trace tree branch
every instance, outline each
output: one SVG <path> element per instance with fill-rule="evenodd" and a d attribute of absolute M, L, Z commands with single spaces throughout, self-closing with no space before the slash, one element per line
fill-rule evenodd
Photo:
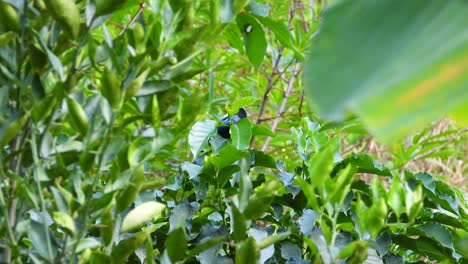
<path fill-rule="evenodd" d="M 278 117 L 282 116 L 285 110 L 286 104 L 289 96 L 292 90 L 297 77 L 300 71 L 300 62 L 296 60 L 295 66 L 293 70 L 293 73 L 288 83 L 288 86 L 285 92 L 284 92 L 282 100 L 279 108 L 277 117 L 273 120 L 273 125 L 272 123 L 271 131 L 275 132 L 278 126 L 280 118 Z M 263 145 L 261 151 L 265 151 L 268 146 L 269 142 L 271 141 L 271 137 L 267 137 Z"/>

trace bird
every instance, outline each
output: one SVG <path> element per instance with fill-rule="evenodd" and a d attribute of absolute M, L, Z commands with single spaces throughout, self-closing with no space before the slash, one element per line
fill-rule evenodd
<path fill-rule="evenodd" d="M 233 125 L 234 124 L 238 123 L 240 120 L 247 117 L 247 113 L 245 109 L 242 107 L 243 108 L 239 108 L 239 110 L 235 115 L 231 116 L 232 117 L 226 116 L 224 117 L 219 120 L 223 125 L 218 126 L 217 131 L 218 134 L 222 137 L 226 139 L 230 139 L 231 138 L 230 129 L 231 121 Z"/>

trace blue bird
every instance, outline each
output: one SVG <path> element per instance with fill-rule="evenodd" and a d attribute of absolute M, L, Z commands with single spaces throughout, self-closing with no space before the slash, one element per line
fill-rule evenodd
<path fill-rule="evenodd" d="M 231 121 L 233 125 L 237 123 L 242 119 L 247 117 L 247 114 L 245 109 L 243 108 L 239 108 L 239 111 L 234 115 L 232 117 L 226 116 L 219 120 L 220 122 L 224 124 L 224 125 L 219 126 L 217 129 L 217 133 L 224 138 L 229 139 L 230 139 L 231 135 L 230 134 L 230 123 Z"/>

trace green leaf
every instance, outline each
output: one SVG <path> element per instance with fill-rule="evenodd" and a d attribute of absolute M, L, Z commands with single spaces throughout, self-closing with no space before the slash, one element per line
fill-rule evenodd
<path fill-rule="evenodd" d="M 132 210 L 127 214 L 122 222 L 121 233 L 133 231 L 138 229 L 142 227 L 146 222 L 151 221 L 156 218 L 160 216 L 166 207 L 165 205 L 157 202 L 146 202 L 141 204 Z"/>
<path fill-rule="evenodd" d="M 291 232 L 287 231 L 289 232 L 278 233 L 274 235 L 271 235 L 267 237 L 258 243 L 258 247 L 259 249 L 263 249 L 267 247 L 283 240 L 287 238 L 291 235 Z"/>
<path fill-rule="evenodd" d="M 227 183 L 234 173 L 236 173 L 240 171 L 240 167 L 237 165 L 229 165 L 231 166 L 224 167 L 219 173 L 217 178 L 218 186 L 221 188 L 223 188 L 226 183 Z"/>
<path fill-rule="evenodd" d="M 183 228 L 177 228 L 169 234 L 165 244 L 167 252 L 169 257 L 172 262 L 176 262 L 183 259 L 185 257 L 187 249 L 187 243 L 185 233 Z"/>
<path fill-rule="evenodd" d="M 339 150 L 340 146 L 340 141 L 335 138 L 327 143 L 320 151 L 313 156 L 309 162 L 309 175 L 312 185 L 317 186 L 322 185 L 330 173 L 332 168 L 335 154 Z"/>
<path fill-rule="evenodd" d="M 52 262 L 57 253 L 57 249 L 55 245 L 51 243 L 51 236 L 48 228 L 45 228 L 46 223 L 40 223 L 35 221 L 31 221 L 30 226 L 27 231 L 28 233 L 28 239 L 29 239 L 40 256 Z"/>
<path fill-rule="evenodd" d="M 189 174 L 189 179 L 193 179 L 197 177 L 201 172 L 202 168 L 198 165 L 187 162 L 184 162 L 181 166 L 181 170 L 187 172 L 188 176 Z"/>
<path fill-rule="evenodd" d="M 404 193 L 402 192 L 400 179 L 398 175 L 396 175 L 396 176 L 392 178 L 392 182 L 388 194 L 387 202 L 389 206 L 393 211 L 396 215 L 398 219 L 400 216 L 404 211 Z"/>
<path fill-rule="evenodd" d="M 129 238 L 122 240 L 121 240 L 117 246 L 113 248 L 111 255 L 112 259 L 112 263 L 116 264 L 123 263 L 121 264 L 126 263 L 127 260 L 133 252 L 141 246 L 145 241 L 148 235 L 151 231 L 151 229 L 147 229 L 147 230 L 141 232 Z"/>
<path fill-rule="evenodd" d="M 253 14 L 257 16 L 266 17 L 269 15 L 271 6 L 268 4 L 257 3 L 256 1 L 252 0 L 250 0 L 249 5 L 249 7 Z"/>
<path fill-rule="evenodd" d="M 195 124 L 190 131 L 189 137 L 188 138 L 188 142 L 192 153 L 194 157 L 197 157 L 200 152 L 205 149 L 208 144 L 209 139 L 211 135 L 215 133 L 216 126 L 216 122 L 211 120 L 202 121 L 195 123 Z"/>
<path fill-rule="evenodd" d="M 434 222 L 428 222 L 424 224 L 417 227 L 415 228 L 425 233 L 423 234 L 427 237 L 433 239 L 440 243 L 442 245 L 453 250 L 454 250 L 454 246 L 452 237 L 449 230 L 444 226 L 438 223 Z"/>
<path fill-rule="evenodd" d="M 7 121 L 3 122 L 3 123 L 0 129 L 0 148 L 2 148 L 6 145 L 18 134 L 20 129 L 25 125 L 29 117 L 29 112 L 22 114 L 21 112 L 17 112 L 11 116 Z"/>
<path fill-rule="evenodd" d="M 112 263 L 112 261 L 111 257 L 100 251 L 94 250 L 96 251 L 92 251 L 90 256 L 89 260 L 91 264 L 105 264 Z"/>
<path fill-rule="evenodd" d="M 94 238 L 90 237 L 79 239 L 76 251 L 79 252 L 81 252 L 87 249 L 95 248 L 101 246 L 102 244 L 102 243 Z"/>
<path fill-rule="evenodd" d="M 272 203 L 274 197 L 271 195 L 267 196 L 254 196 L 250 198 L 247 206 L 244 210 L 244 215 L 246 218 L 255 220 L 261 216 L 266 212 L 268 212 L 271 207 L 271 203 Z"/>
<path fill-rule="evenodd" d="M 139 97 L 140 96 L 145 96 L 169 90 L 172 86 L 173 86 L 171 82 L 167 80 L 150 80 L 145 82 L 144 82 L 143 86 L 136 92 L 135 96 Z"/>
<path fill-rule="evenodd" d="M 242 213 L 239 210 L 233 203 L 231 203 L 229 212 L 230 218 L 231 230 L 232 234 L 231 234 L 233 239 L 237 242 L 241 241 L 246 235 L 247 228 L 246 224 L 246 220 Z"/>
<path fill-rule="evenodd" d="M 436 241 L 422 236 L 415 239 L 404 235 L 393 235 L 392 238 L 392 242 L 397 245 L 403 250 L 411 250 L 420 254 L 423 254 L 433 259 L 439 260 L 452 259 L 451 251 L 448 249 L 439 245 Z"/>
<path fill-rule="evenodd" d="M 139 193 L 143 185 L 146 180 L 144 173 L 143 165 L 141 165 L 131 170 L 130 170 L 128 174 L 121 174 L 120 176 L 114 184 L 119 188 L 118 184 L 116 183 L 125 184 L 122 188 L 122 190 L 118 192 L 116 199 L 117 204 L 116 208 L 117 212 L 121 212 L 128 208 L 133 202 Z M 125 175 L 129 175 L 131 177 L 122 177 Z"/>
<path fill-rule="evenodd" d="M 365 123 L 375 135 L 388 142 L 417 129 L 466 103 L 468 99 L 468 32 L 468 17 L 465 12 L 466 2 L 458 0 L 449 2 L 435 1 L 428 2 L 423 0 L 411 1 L 400 0 L 395 2 L 381 1 L 365 1 L 356 3 L 351 1 L 342 1 L 330 8 L 324 16 L 324 22 L 311 47 L 304 69 L 305 92 L 312 104 L 317 107 L 319 115 L 331 119 L 342 119 L 345 111 L 352 110 L 360 115 Z"/>
<path fill-rule="evenodd" d="M 159 106 L 157 94 L 152 96 L 151 108 L 152 124 L 155 131 L 159 131 L 158 130 L 161 124 L 161 119 Z"/>
<path fill-rule="evenodd" d="M 267 136 L 274 137 L 275 135 L 275 133 L 273 132 L 268 128 L 264 126 L 256 124 L 255 123 L 252 127 L 252 135 L 255 136 Z"/>
<path fill-rule="evenodd" d="M 237 149 L 241 150 L 245 150 L 249 148 L 252 135 L 252 130 L 251 132 L 252 125 L 248 119 L 247 118 L 243 118 L 237 123 L 232 125 L 230 131 L 231 131 L 231 135 L 232 143 Z"/>
<path fill-rule="evenodd" d="M 269 155 L 267 155 L 263 152 L 261 151 L 253 150 L 255 161 L 253 165 L 254 167 L 259 166 L 276 169 L 277 168 L 275 159 Z"/>
<path fill-rule="evenodd" d="M 68 234 L 72 236 L 75 232 L 76 231 L 75 226 L 75 224 L 73 218 L 69 215 L 65 213 L 57 211 L 56 211 L 52 213 L 52 217 L 56 224 Z"/>
<path fill-rule="evenodd" d="M 280 244 L 281 248 L 281 257 L 286 260 L 293 259 L 301 259 L 301 249 L 295 244 L 288 241 L 287 241 Z"/>
<path fill-rule="evenodd" d="M 203 101 L 203 94 L 200 92 L 190 94 L 192 95 L 185 97 L 179 97 L 179 106 L 176 117 L 177 117 L 177 130 L 184 130 L 188 126 L 192 124 L 196 118 L 198 114 L 202 107 Z"/>
<path fill-rule="evenodd" d="M 249 237 L 241 243 L 237 247 L 235 259 L 235 263 L 252 264 L 256 264 L 260 257 L 260 251 L 258 247 L 254 238 L 250 237 Z"/>
<path fill-rule="evenodd" d="M 203 252 L 226 241 L 227 237 L 219 236 L 221 237 L 215 237 L 208 240 L 198 245 L 189 252 L 189 255 L 194 256 L 198 255 Z"/>
<path fill-rule="evenodd" d="M 244 44 L 248 58 L 252 63 L 256 69 L 260 66 L 266 53 L 267 44 L 266 41 L 265 34 L 261 26 L 255 18 L 245 13 L 242 13 L 236 16 L 237 24 L 242 34 L 244 40 Z"/>
<path fill-rule="evenodd" d="M 10 31 L 5 33 L 4 33 L 0 35 L 0 47 L 4 46 L 6 44 L 11 40 L 12 40 L 15 34 L 14 32 Z"/>
<path fill-rule="evenodd" d="M 354 263 L 352 264 L 363 263 L 365 259 L 366 261 L 367 255 L 367 249 L 370 245 L 370 243 L 366 241 L 357 240 L 350 243 L 345 246 L 341 251 L 338 258 L 343 259 L 347 258 L 347 263 Z"/>
<path fill-rule="evenodd" d="M 240 108 L 250 106 L 257 102 L 258 100 L 258 98 L 251 96 L 246 96 L 248 97 L 243 97 L 235 101 L 235 103 L 230 107 L 226 107 L 226 109 L 228 113 L 229 116 L 235 115 L 239 110 Z"/>
<path fill-rule="evenodd" d="M 293 44 L 291 32 L 286 24 L 279 21 L 276 21 L 271 19 L 267 17 L 257 17 L 257 18 L 262 24 L 270 29 L 274 34 L 277 40 L 284 46 L 290 49 L 294 52 L 296 58 L 300 59 L 301 61 L 305 58 L 304 57 L 296 48 Z"/>
<path fill-rule="evenodd" d="M 249 156 L 249 152 L 239 150 L 231 144 L 227 144 L 220 152 L 219 155 L 209 157 L 209 159 L 213 164 L 218 172 L 222 170 L 225 167 L 242 158 L 247 157 Z"/>
<path fill-rule="evenodd" d="M 151 138 L 143 137 L 139 137 L 130 144 L 128 151 L 128 161 L 131 167 L 135 167 L 139 166 L 145 161 L 149 158 L 154 155 L 153 148 L 153 141 Z"/>
<path fill-rule="evenodd" d="M 65 80 L 65 73 L 63 65 L 59 58 L 50 50 L 45 42 L 45 40 L 36 32 L 35 31 L 35 35 L 40 44 L 40 45 L 45 52 L 50 63 L 50 64 L 54 70 L 58 75 L 60 80 Z"/>

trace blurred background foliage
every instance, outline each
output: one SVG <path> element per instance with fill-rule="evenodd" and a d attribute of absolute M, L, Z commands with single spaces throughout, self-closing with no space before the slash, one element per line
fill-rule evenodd
<path fill-rule="evenodd" d="M 348 29 L 348 18 L 354 26 L 365 24 L 347 11 L 359 12 L 370 8 L 364 0 L 359 6 L 345 1 L 334 6 L 332 1 L 175 1 L 81 1 L 49 0 L 17 1 L 1 0 L 0 25 L 0 151 L 2 260 L 21 262 L 61 262 L 122 263 L 129 259 L 133 262 L 186 262 L 235 261 L 239 263 L 306 261 L 361 263 L 368 255 L 391 264 L 396 254 L 401 261 L 449 260 L 459 261 L 467 257 L 466 193 L 445 184 L 466 188 L 468 135 L 461 125 L 447 118 L 433 121 L 451 111 L 457 120 L 466 120 L 466 40 L 462 1 L 455 1 L 448 7 L 431 6 L 423 12 L 416 11 L 424 2 L 416 0 L 406 12 L 421 14 L 422 19 L 443 8 L 435 22 L 427 27 L 411 46 L 429 48 L 445 42 L 444 53 L 434 54 L 460 62 L 461 74 L 456 76 L 450 97 L 430 108 L 438 114 L 416 121 L 398 122 L 399 127 L 415 125 L 410 135 L 388 129 L 377 133 L 387 144 L 372 138 L 377 126 L 365 115 L 371 113 L 375 121 L 392 110 L 367 108 L 381 101 L 353 102 L 366 110 L 333 104 L 354 99 L 355 94 L 332 89 L 347 89 L 360 82 L 374 88 L 385 82 L 372 70 L 385 69 L 386 60 L 379 60 L 379 52 L 349 41 L 358 37 L 340 34 Z M 236 124 L 232 145 L 213 136 L 213 130 L 226 113 L 232 115 L 241 106 L 246 107 L 249 120 Z M 438 20 L 452 20 L 445 34 L 459 32 L 456 42 L 435 34 L 426 44 L 428 30 L 446 26 Z M 387 189 L 394 181 L 392 175 L 402 176 L 407 193 Z M 334 109 L 348 110 L 339 121 L 324 119 L 328 108 Z M 349 208 L 338 207 L 347 198 L 328 194 L 342 188 L 350 191 Z M 409 30 L 404 36 L 394 35 L 386 45 L 396 48 L 398 43 L 413 39 Z M 381 35 L 361 26 L 370 47 Z M 309 180 L 313 171 L 323 176 L 324 188 Z M 209 154 L 202 165 L 193 164 L 199 150 Z M 426 238 L 414 248 L 410 239 L 417 235 Z M 407 203 L 396 203 L 382 189 L 403 199 Z M 382 218 L 361 217 L 368 208 Z M 384 251 L 376 245 L 377 241 L 394 244 Z M 334 101 L 322 100 L 320 94 L 342 97 Z M 436 194 L 445 194 L 450 202 L 435 198 Z M 421 213 L 422 201 L 431 209 Z M 399 16 L 389 12 L 389 18 L 399 21 Z M 398 58 L 413 58 L 403 51 Z M 381 184 L 374 181 L 375 175 L 381 175 Z M 373 83 L 360 77 L 376 78 Z M 428 78 L 426 72 L 416 78 Z M 408 18 L 400 23 L 414 23 Z M 310 159 L 321 166 L 311 166 Z M 393 23 L 381 20 L 382 26 Z"/>

